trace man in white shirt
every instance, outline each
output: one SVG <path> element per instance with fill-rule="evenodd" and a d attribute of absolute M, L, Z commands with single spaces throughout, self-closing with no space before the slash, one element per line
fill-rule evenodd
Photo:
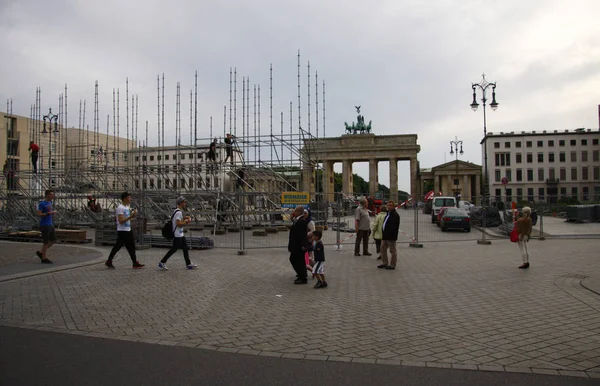
<path fill-rule="evenodd" d="M 137 211 L 130 208 L 131 198 L 131 194 L 127 192 L 123 192 L 121 195 L 122 204 L 117 207 L 116 211 L 117 237 L 117 241 L 110 253 L 108 259 L 104 264 L 109 268 L 114 268 L 112 261 L 117 252 L 121 249 L 122 246 L 125 246 L 131 258 L 134 270 L 144 267 L 144 264 L 140 264 L 137 260 L 136 256 L 135 243 L 133 232 L 131 230 L 130 220 L 136 216 Z"/>
<path fill-rule="evenodd" d="M 158 265 L 159 268 L 163 270 L 168 270 L 166 263 L 169 258 L 179 249 L 183 250 L 184 257 L 187 269 L 193 269 L 197 268 L 197 265 L 190 261 L 188 246 L 184 234 L 183 226 L 189 224 L 191 220 L 190 216 L 183 216 L 183 211 L 187 206 L 187 202 L 185 198 L 181 196 L 176 201 L 177 207 L 172 217 L 172 224 L 174 232 L 173 235 L 173 243 L 171 248 L 163 258 Z"/>

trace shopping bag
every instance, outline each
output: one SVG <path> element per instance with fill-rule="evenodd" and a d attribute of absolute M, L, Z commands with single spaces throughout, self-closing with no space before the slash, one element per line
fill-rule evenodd
<path fill-rule="evenodd" d="M 519 240 L 519 236 L 517 231 L 516 224 L 515 224 L 512 231 L 511 230 L 510 237 L 510 241 L 513 242 L 517 242 Z"/>

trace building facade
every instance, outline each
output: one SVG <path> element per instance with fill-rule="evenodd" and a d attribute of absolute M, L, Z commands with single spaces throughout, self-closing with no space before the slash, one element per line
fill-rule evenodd
<path fill-rule="evenodd" d="M 480 203 L 481 194 L 480 190 L 481 186 L 482 166 L 459 160 L 455 160 L 430 168 L 424 169 L 420 169 L 419 175 L 420 189 L 420 201 L 430 190 L 434 190 L 436 195 L 459 197 L 463 200 L 476 204 Z"/>
<path fill-rule="evenodd" d="M 588 129 L 565 130 L 499 133 L 490 133 L 481 143 L 484 158 L 487 141 L 488 173 L 489 190 L 492 201 L 521 201 L 553 203 L 562 198 L 573 198 L 580 202 L 600 201 L 600 131 Z"/>

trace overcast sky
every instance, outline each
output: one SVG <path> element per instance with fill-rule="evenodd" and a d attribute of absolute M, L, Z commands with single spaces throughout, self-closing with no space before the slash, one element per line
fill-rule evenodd
<path fill-rule="evenodd" d="M 125 127 L 125 79 L 129 77 L 130 92 L 139 95 L 139 127 L 150 124 L 150 145 L 156 145 L 156 75 L 165 73 L 165 124 L 167 145 L 174 142 L 176 83 L 181 82 L 181 118 L 184 143 L 189 143 L 189 92 L 194 86 L 194 71 L 199 71 L 198 137 L 208 137 L 210 115 L 217 135 L 223 133 L 223 106 L 229 103 L 229 67 L 237 67 L 238 77 L 237 129 L 241 134 L 241 77 L 250 76 L 252 96 L 255 83 L 261 86 L 261 125 L 263 135 L 269 132 L 269 64 L 273 65 L 273 99 L 274 131 L 279 134 L 280 112 L 284 112 L 285 132 L 289 132 L 289 102 L 293 102 L 294 133 L 297 129 L 297 51 L 301 53 L 302 128 L 307 129 L 307 63 L 311 64 L 311 130 L 315 135 L 314 71 L 319 74 L 319 136 L 322 136 L 322 80 L 326 81 L 326 136 L 343 135 L 345 121 L 356 121 L 355 105 L 360 105 L 366 121 L 372 120 L 375 134 L 417 134 L 421 150 L 419 158 L 421 168 L 434 166 L 451 160 L 449 141 L 456 137 L 464 142 L 462 159 L 481 164 L 482 111 L 471 112 L 471 82 L 479 82 L 484 71 L 489 81 L 497 81 L 498 112 L 488 112 L 488 132 L 552 129 L 597 128 L 600 81 L 600 2 L 596 0 L 490 0 L 380 1 L 256 0 L 252 1 L 130 0 L 4 0 L 0 2 L 0 100 L 13 99 L 13 113 L 27 116 L 35 99 L 35 88 L 41 86 L 44 111 L 57 104 L 57 97 L 68 83 L 68 126 L 78 125 L 79 100 L 86 99 L 88 123 L 92 123 L 95 80 L 100 84 L 100 127 L 105 131 L 107 114 L 112 114 L 112 88 L 121 90 L 121 133 Z M 400 162 L 399 188 L 410 192 L 408 162 Z M 389 186 L 388 163 L 380 163 L 380 182 Z M 368 179 L 367 164 L 355 164 L 355 172 Z"/>

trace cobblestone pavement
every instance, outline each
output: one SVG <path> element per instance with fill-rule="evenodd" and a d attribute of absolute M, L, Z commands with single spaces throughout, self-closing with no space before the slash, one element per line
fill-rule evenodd
<path fill-rule="evenodd" d="M 375 257 L 355 257 L 349 247 L 339 253 L 327 248 L 326 273 L 330 288 L 316 290 L 310 285 L 292 285 L 294 276 L 284 249 L 253 250 L 244 256 L 235 255 L 235 250 L 192 251 L 192 258 L 200 267 L 195 271 L 185 270 L 181 251 L 170 259 L 168 271 L 159 271 L 156 266 L 166 249 L 139 250 L 139 259 L 148 266 L 142 270 L 132 270 L 124 250 L 115 262 L 117 270 L 109 270 L 100 264 L 0 283 L 0 324 L 94 336 L 277 357 L 497 371 L 524 372 L 600 378 L 600 296 L 582 287 L 580 283 L 586 276 L 600 276 L 597 240 L 551 240 L 530 242 L 531 266 L 530 270 L 519 270 L 520 258 L 516 245 L 504 240 L 485 247 L 472 241 L 427 244 L 423 249 L 399 247 L 399 264 L 395 271 L 377 269 Z"/>

